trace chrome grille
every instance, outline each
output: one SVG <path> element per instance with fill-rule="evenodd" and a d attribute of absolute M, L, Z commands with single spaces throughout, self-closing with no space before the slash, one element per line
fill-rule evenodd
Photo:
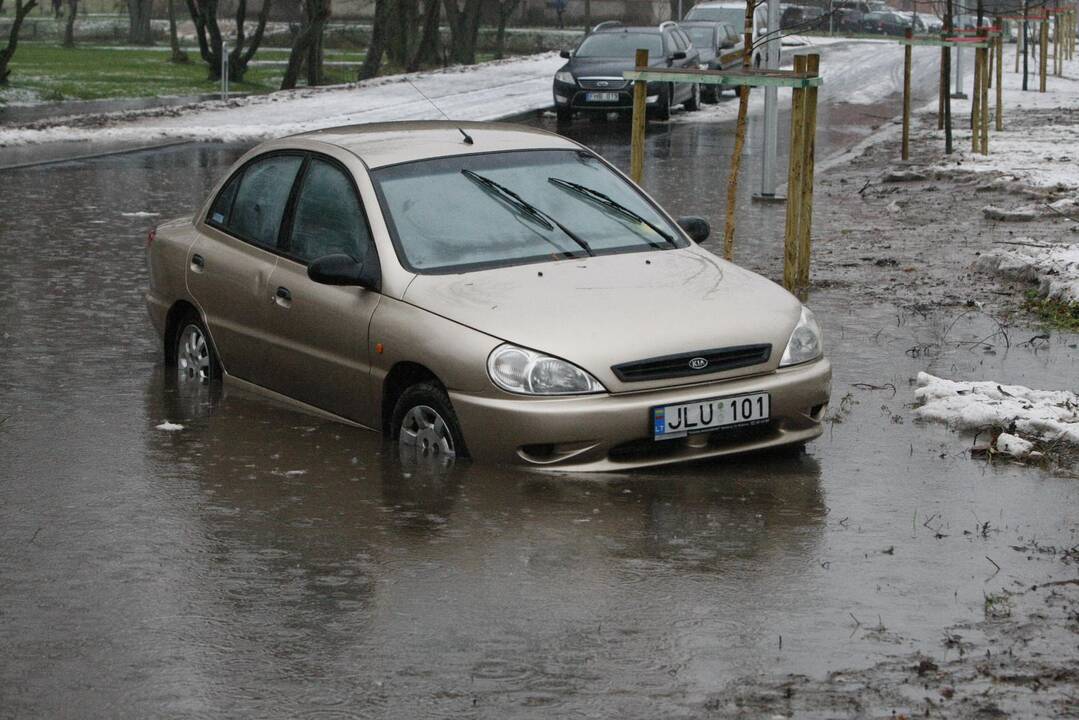
<path fill-rule="evenodd" d="M 619 77 L 592 77 L 590 78 L 578 78 L 578 82 L 581 88 L 586 90 L 615 91 L 623 89 L 629 82 Z"/>
<path fill-rule="evenodd" d="M 612 366 L 612 370 L 622 382 L 632 382 L 703 375 L 761 364 L 769 360 L 772 348 L 771 344 L 756 344 L 707 350 L 653 358 Z"/>

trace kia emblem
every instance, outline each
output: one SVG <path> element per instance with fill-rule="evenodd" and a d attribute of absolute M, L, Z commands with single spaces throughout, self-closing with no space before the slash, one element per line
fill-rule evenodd
<path fill-rule="evenodd" d="M 694 370 L 702 370 L 709 365 L 709 360 L 703 357 L 695 357 L 689 361 L 689 367 Z"/>

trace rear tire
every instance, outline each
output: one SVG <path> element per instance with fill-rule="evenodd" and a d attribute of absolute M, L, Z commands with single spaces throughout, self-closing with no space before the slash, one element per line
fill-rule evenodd
<path fill-rule="evenodd" d="M 673 86 L 669 86 L 660 92 L 656 108 L 654 112 L 656 119 L 665 121 L 670 119 L 671 115 L 671 108 L 673 92 Z"/>
<path fill-rule="evenodd" d="M 430 382 L 422 382 L 406 389 L 395 404 L 390 427 L 392 438 L 402 446 L 402 453 L 423 461 L 444 461 L 468 456 L 458 419 L 447 394 L 444 389 Z"/>
<path fill-rule="evenodd" d="M 177 385 L 181 388 L 189 388 L 208 385 L 222 376 L 221 368 L 210 337 L 202 320 L 195 313 L 188 313 L 177 325 L 172 344 L 173 353 L 169 364 L 176 368 Z"/>
<path fill-rule="evenodd" d="M 701 92 L 699 83 L 692 86 L 692 92 L 690 97 L 684 104 L 684 108 L 686 111 L 693 112 L 699 110 L 701 105 Z"/>

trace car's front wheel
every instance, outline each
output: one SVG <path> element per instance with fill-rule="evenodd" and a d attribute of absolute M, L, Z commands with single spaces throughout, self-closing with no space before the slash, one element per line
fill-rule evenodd
<path fill-rule="evenodd" d="M 692 91 L 689 99 L 684 104 L 684 109 L 691 112 L 699 110 L 701 103 L 701 92 L 699 83 L 692 86 Z"/>
<path fill-rule="evenodd" d="M 174 357 L 178 387 L 183 388 L 207 385 L 221 376 L 220 366 L 209 335 L 201 319 L 191 313 L 178 324 L 174 343 L 175 353 Z"/>
<path fill-rule="evenodd" d="M 573 113 L 571 109 L 558 107 L 556 110 L 556 118 L 558 123 L 564 124 L 572 122 Z"/>
<path fill-rule="evenodd" d="M 457 417 L 447 394 L 442 388 L 432 383 L 424 382 L 408 388 L 397 401 L 392 417 L 391 424 L 393 436 L 402 447 L 403 452 L 417 459 L 442 460 L 467 457 L 467 452 Z"/>

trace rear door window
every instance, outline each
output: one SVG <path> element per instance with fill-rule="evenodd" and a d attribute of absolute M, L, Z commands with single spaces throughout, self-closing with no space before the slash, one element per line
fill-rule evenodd
<path fill-rule="evenodd" d="M 345 254 L 364 262 L 372 244 L 364 211 L 352 182 L 344 171 L 332 163 L 315 158 L 310 163 L 305 173 L 296 203 L 289 245 L 289 254 L 305 263 L 330 254 Z"/>
<path fill-rule="evenodd" d="M 240 178 L 231 180 L 219 195 L 211 211 L 210 224 L 218 226 L 230 233 L 255 245 L 269 249 L 276 249 L 282 220 L 295 179 L 303 160 L 301 155 L 273 155 L 256 161 L 245 167 Z M 230 195 L 234 195 L 230 203 L 232 208 L 226 212 L 224 206 Z"/>

